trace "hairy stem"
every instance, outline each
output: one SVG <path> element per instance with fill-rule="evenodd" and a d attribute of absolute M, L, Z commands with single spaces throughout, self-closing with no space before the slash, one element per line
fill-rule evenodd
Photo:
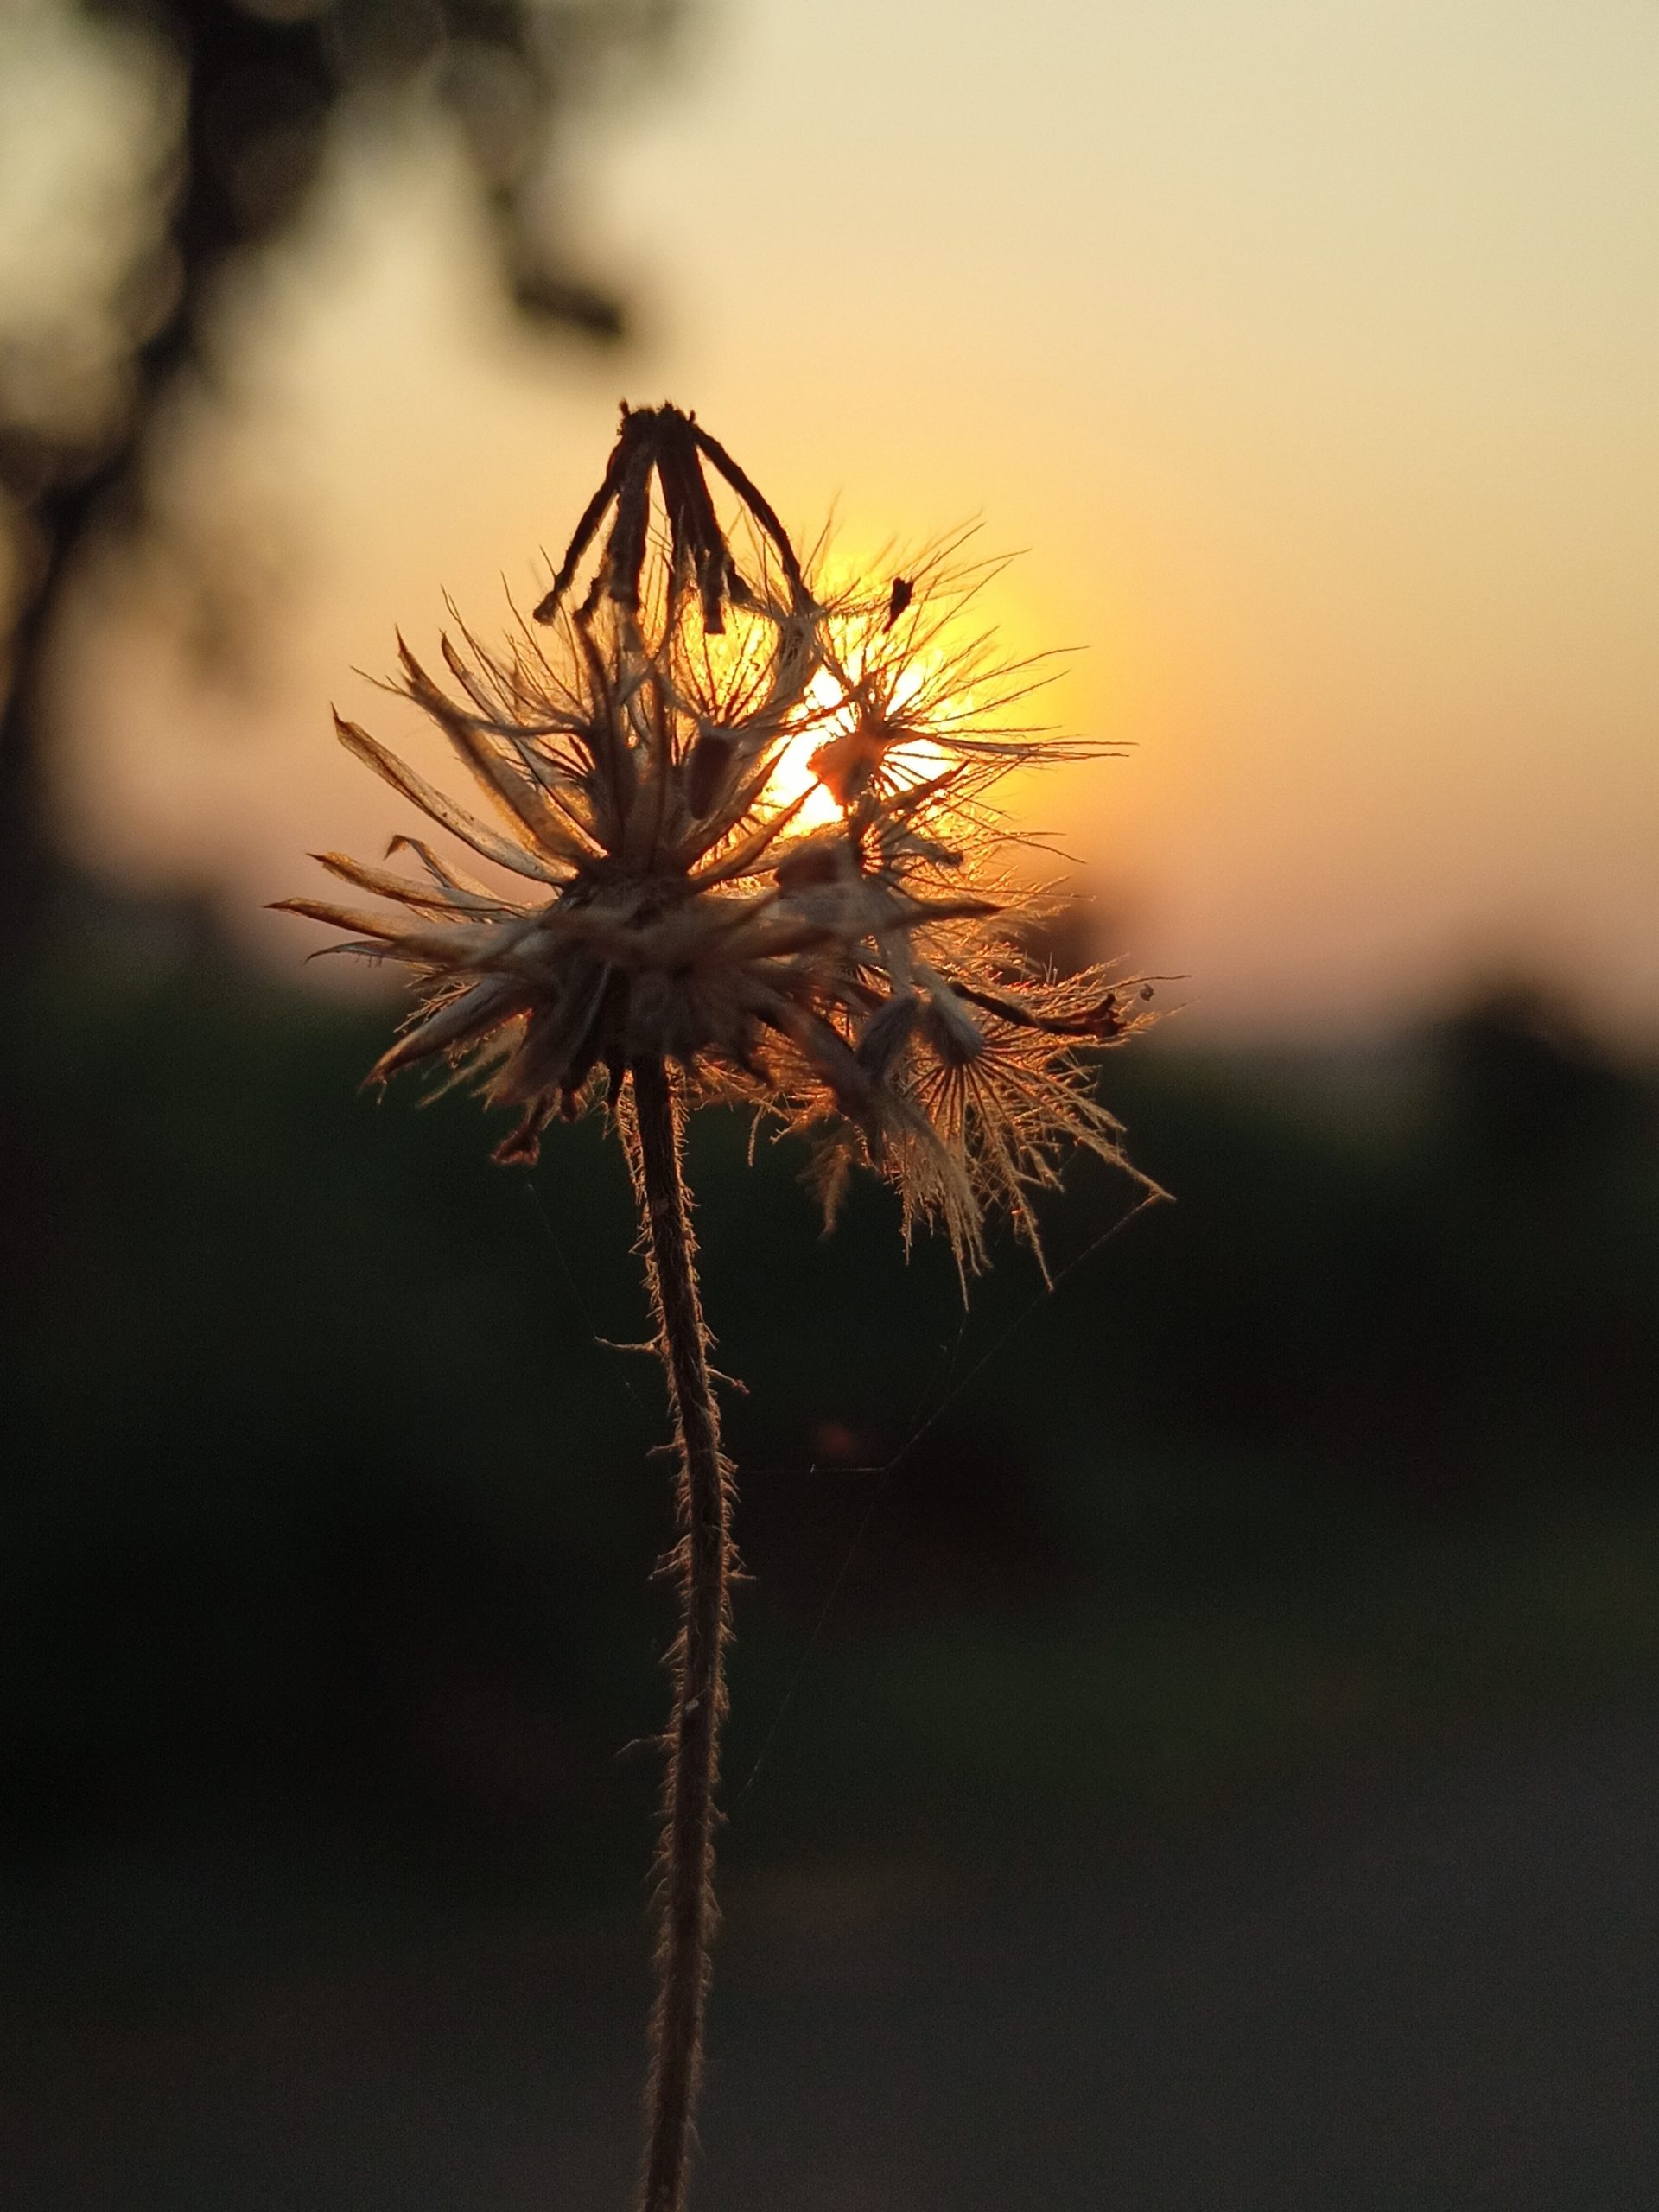
<path fill-rule="evenodd" d="M 680 1122 L 666 1067 L 660 1059 L 641 1058 L 630 1068 L 649 1276 L 669 1382 L 680 1458 L 678 1569 L 683 1621 L 671 1658 L 674 1704 L 668 1730 L 661 1869 L 658 1992 L 653 2012 L 642 2212 L 682 2212 L 701 2065 L 703 2013 L 715 1926 L 713 1831 L 719 1730 L 724 1709 L 723 1654 L 729 1630 L 729 1494 L 708 1366 L 686 1187 L 682 1174 Z"/>

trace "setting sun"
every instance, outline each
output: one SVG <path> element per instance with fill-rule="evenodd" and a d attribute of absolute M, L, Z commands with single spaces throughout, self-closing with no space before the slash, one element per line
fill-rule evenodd
<path fill-rule="evenodd" d="M 784 807 L 800 802 L 797 819 L 802 829 L 828 828 L 840 819 L 842 803 L 835 791 L 837 753 L 849 762 L 879 753 L 885 771 L 904 783 L 925 779 L 948 766 L 948 755 L 934 740 L 919 738 L 884 747 L 870 735 L 870 714 L 860 693 L 864 657 L 855 645 L 843 661 L 846 684 L 828 666 L 818 669 L 808 688 L 802 728 L 785 743 L 767 787 L 767 798 Z M 893 704 L 900 709 L 912 703 L 926 688 L 930 669 L 920 661 L 905 664 L 892 684 Z"/>

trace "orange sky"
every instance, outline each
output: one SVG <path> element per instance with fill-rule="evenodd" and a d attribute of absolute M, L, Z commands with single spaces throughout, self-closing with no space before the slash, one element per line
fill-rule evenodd
<path fill-rule="evenodd" d="M 1192 1036 L 1360 1027 L 1517 963 L 1570 982 L 1599 1010 L 1649 1035 L 1659 1027 L 1659 20 L 1649 6 L 1166 0 L 1158 9 L 1046 4 L 985 12 L 912 0 L 730 0 L 677 81 L 583 131 L 581 233 L 643 302 L 645 340 L 615 359 L 528 345 L 488 296 L 442 147 L 417 140 L 338 183 L 312 242 L 239 303 L 233 362 L 251 405 L 236 435 L 201 443 L 197 469 L 210 503 L 239 486 L 268 521 L 259 690 L 200 696 L 173 668 L 151 605 L 102 615 L 81 643 L 67 790 L 79 836 L 118 873 L 211 881 L 269 946 L 260 900 L 310 886 L 303 849 L 384 842 L 397 803 L 331 748 L 328 702 L 397 733 L 352 669 L 386 666 L 394 622 L 429 640 L 448 588 L 483 627 L 502 613 L 500 577 L 533 594 L 604 460 L 619 393 L 695 406 L 807 537 L 833 502 L 854 548 L 982 517 L 987 549 L 1026 548 L 996 600 L 1014 646 L 1080 645 L 1052 699 L 1055 720 L 1135 749 L 1053 791 L 1041 812 L 1095 870 L 1137 965 L 1192 973 Z"/>

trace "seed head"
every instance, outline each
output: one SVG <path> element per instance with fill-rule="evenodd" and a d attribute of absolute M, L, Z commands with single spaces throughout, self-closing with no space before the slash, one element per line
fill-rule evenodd
<path fill-rule="evenodd" d="M 831 590 L 810 577 L 765 497 L 693 417 L 665 407 L 624 412 L 618 445 L 534 621 L 495 649 L 465 631 L 441 648 L 454 690 L 436 683 L 400 640 L 401 690 L 435 722 L 490 802 L 487 819 L 466 811 L 355 724 L 335 718 L 345 745 L 493 871 L 486 880 L 408 835 L 391 840 L 414 872 L 316 855 L 331 874 L 401 913 L 295 898 L 283 907 L 350 931 L 345 949 L 412 969 L 420 1004 L 369 1079 L 437 1063 L 517 1117 L 496 1158 L 533 1162 L 548 1122 L 621 1096 L 626 1067 L 640 1057 L 677 1062 L 691 1099 L 747 1102 L 812 1140 L 827 1212 L 852 1165 L 869 1164 L 898 1188 L 908 1234 L 918 1218 L 943 1224 L 964 1267 L 982 1262 L 983 1205 L 1000 1199 L 1037 1249 L 1030 1191 L 1052 1182 L 1068 1142 L 1122 1165 L 1118 1125 L 1096 1101 L 1084 1056 L 1143 1027 L 1147 988 L 1098 966 L 1056 978 L 1028 949 L 1045 905 L 1009 874 L 1015 839 L 994 802 L 1007 772 L 1077 751 L 1009 721 L 1033 681 L 1031 666 L 999 664 L 988 638 L 956 643 L 963 612 L 989 573 L 950 540 L 897 575 Z M 721 525 L 704 466 L 722 480 L 735 514 Z M 570 604 L 577 574 L 596 544 L 594 573 L 580 606 Z"/>

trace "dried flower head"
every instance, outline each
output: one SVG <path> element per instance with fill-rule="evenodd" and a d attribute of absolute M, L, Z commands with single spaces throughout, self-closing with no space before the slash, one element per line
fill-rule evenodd
<path fill-rule="evenodd" d="M 452 694 L 403 648 L 401 688 L 438 726 L 491 802 L 487 821 L 464 810 L 353 722 L 337 721 L 345 745 L 498 874 L 484 881 L 410 836 L 392 840 L 418 874 L 317 855 L 335 877 L 404 910 L 397 915 L 297 898 L 287 908 L 351 931 L 350 950 L 405 963 L 418 977 L 422 1004 L 371 1079 L 434 1062 L 480 1082 L 488 1102 L 518 1116 L 496 1157 L 531 1161 L 548 1121 L 621 1096 L 626 1070 L 644 1059 L 677 1063 L 688 1098 L 748 1101 L 813 1139 L 827 1204 L 858 1161 L 885 1174 L 902 1197 L 907 1233 L 918 1217 L 944 1224 L 964 1266 L 979 1263 L 986 1201 L 1003 1201 L 1035 1247 L 1030 1190 L 1053 1180 L 1060 1149 L 1073 1142 L 1120 1162 L 1119 1128 L 1095 1098 L 1084 1051 L 1116 1044 L 1145 1021 L 1144 988 L 1096 966 L 1056 978 L 1027 950 L 1042 901 L 1018 887 L 993 787 L 1010 770 L 1070 751 L 1013 721 L 1031 669 L 999 667 L 987 640 L 955 641 L 985 570 L 962 565 L 959 539 L 899 575 L 831 592 L 807 577 L 774 511 L 734 461 L 689 415 L 667 408 L 627 410 L 606 474 L 534 619 L 502 649 L 443 641 Z M 705 463 L 735 512 L 729 530 L 718 518 Z M 594 574 L 578 607 L 573 588 L 591 551 Z"/>
<path fill-rule="evenodd" d="M 900 574 L 833 591 L 804 570 L 775 512 L 728 453 L 688 416 L 671 407 L 632 411 L 535 620 L 502 650 L 443 642 L 451 692 L 404 649 L 401 688 L 438 726 L 489 798 L 491 819 L 468 814 L 354 724 L 339 723 L 346 745 L 493 871 L 486 880 L 404 836 L 418 874 L 319 855 L 336 877 L 403 910 L 397 914 L 295 899 L 287 906 L 353 932 L 346 948 L 408 965 L 420 980 L 421 1004 L 371 1078 L 435 1062 L 518 1116 L 497 1157 L 533 1160 L 545 1124 L 604 1098 L 621 1116 L 641 1211 L 642 1242 L 678 1448 L 680 1630 L 669 1655 L 674 1704 L 668 1728 L 642 2212 L 683 2212 L 713 1929 L 715 1796 L 732 1573 L 730 1468 L 721 1452 L 682 1160 L 683 1107 L 702 1098 L 746 1101 L 814 1139 L 827 1206 L 857 1160 L 883 1172 L 901 1193 L 907 1233 L 918 1217 L 943 1222 L 964 1269 L 982 1259 L 982 1207 L 1002 1199 L 1035 1248 L 1031 1187 L 1052 1181 L 1066 1141 L 1120 1161 L 1118 1127 L 1094 1097 L 1085 1050 L 1117 1043 L 1145 1020 L 1138 988 L 1096 966 L 1057 979 L 1028 950 L 1041 903 L 1017 888 L 995 786 L 1010 771 L 1062 749 L 1017 723 L 1031 670 L 999 665 L 988 639 L 957 642 L 962 613 L 984 577 L 947 543 Z M 733 526 L 722 525 L 707 472 L 721 480 Z M 594 572 L 578 606 L 571 599 L 590 553 Z"/>

